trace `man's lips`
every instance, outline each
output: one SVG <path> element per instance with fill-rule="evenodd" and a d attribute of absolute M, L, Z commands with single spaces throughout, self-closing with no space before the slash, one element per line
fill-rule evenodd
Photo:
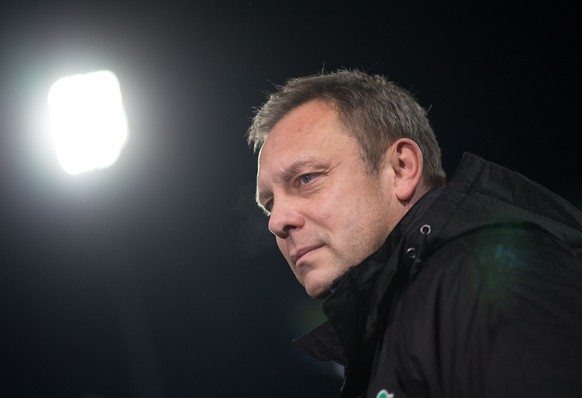
<path fill-rule="evenodd" d="M 306 254 L 323 246 L 324 245 L 312 245 L 314 246 L 310 246 L 302 248 L 292 253 L 291 254 L 291 259 L 293 264 L 297 264 L 297 261 Z"/>

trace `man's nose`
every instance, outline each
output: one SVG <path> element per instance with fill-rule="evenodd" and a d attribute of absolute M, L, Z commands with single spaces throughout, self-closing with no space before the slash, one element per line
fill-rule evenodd
<path fill-rule="evenodd" d="M 279 201 L 272 206 L 268 227 L 271 232 L 278 237 L 283 239 L 287 238 L 292 230 L 302 228 L 304 224 L 304 219 L 299 210 L 289 202 Z"/>

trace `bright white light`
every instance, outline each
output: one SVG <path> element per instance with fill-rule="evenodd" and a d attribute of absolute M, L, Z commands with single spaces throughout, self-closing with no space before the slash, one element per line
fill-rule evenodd
<path fill-rule="evenodd" d="M 52 132 L 60 165 L 68 174 L 76 174 L 110 166 L 117 160 L 128 136 L 127 119 L 123 106 L 119 82 L 115 74 L 110 71 L 98 71 L 80 75 L 69 76 L 57 80 L 52 86 L 48 95 Z"/>

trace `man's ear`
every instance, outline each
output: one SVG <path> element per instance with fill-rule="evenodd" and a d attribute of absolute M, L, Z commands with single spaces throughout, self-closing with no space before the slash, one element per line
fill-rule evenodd
<path fill-rule="evenodd" d="M 394 177 L 393 184 L 395 196 L 402 202 L 408 203 L 416 201 L 418 195 L 415 196 L 420 187 L 423 168 L 423 158 L 419 147 L 413 140 L 406 138 L 401 138 L 394 142 L 389 148 L 386 154 L 389 166 L 394 172 Z"/>

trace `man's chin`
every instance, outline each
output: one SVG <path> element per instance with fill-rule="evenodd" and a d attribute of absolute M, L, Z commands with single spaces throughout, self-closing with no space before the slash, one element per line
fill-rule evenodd
<path fill-rule="evenodd" d="M 307 282 L 304 286 L 306 291 L 309 296 L 315 299 L 321 300 L 324 299 L 329 296 L 330 292 L 330 288 L 331 287 L 326 284 L 322 283 L 316 284 L 307 284 Z"/>

